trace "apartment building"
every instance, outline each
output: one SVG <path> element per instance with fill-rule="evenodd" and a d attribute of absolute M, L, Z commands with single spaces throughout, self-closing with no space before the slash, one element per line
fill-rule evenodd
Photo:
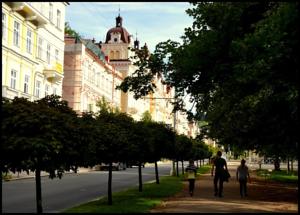
<path fill-rule="evenodd" d="M 68 101 L 69 106 L 79 114 L 89 111 L 97 112 L 99 109 L 96 104 L 102 97 L 114 107 L 120 109 L 121 104 L 121 91 L 114 88 L 122 82 L 121 74 L 111 65 L 107 61 L 104 54 L 97 43 L 96 45 L 94 40 L 85 39 L 81 39 L 65 35 L 65 52 L 64 69 L 63 92 L 63 99 Z"/>
<path fill-rule="evenodd" d="M 31 101 L 38 99 L 50 94 L 62 95 L 63 64 L 64 56 L 64 34 L 65 12 L 68 2 L 2 2 L 2 96 L 11 99 L 15 97 L 23 97 L 27 98 Z"/>

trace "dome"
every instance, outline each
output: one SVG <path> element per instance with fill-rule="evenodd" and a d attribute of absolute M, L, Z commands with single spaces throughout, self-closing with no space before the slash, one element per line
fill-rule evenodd
<path fill-rule="evenodd" d="M 122 26 L 122 17 L 119 15 L 120 16 L 116 17 L 116 27 L 110 29 L 107 33 L 105 43 L 109 43 L 107 42 L 111 40 L 111 33 L 118 33 L 122 36 L 121 37 L 120 39 L 125 43 L 130 43 L 130 35 L 127 30 L 123 27 Z"/>
<path fill-rule="evenodd" d="M 115 28 L 111 28 L 107 33 L 105 43 L 108 43 L 109 40 L 111 40 L 111 33 L 120 33 L 121 35 L 121 40 L 125 43 L 130 43 L 130 36 L 126 29 L 122 27 L 113 27 Z"/>

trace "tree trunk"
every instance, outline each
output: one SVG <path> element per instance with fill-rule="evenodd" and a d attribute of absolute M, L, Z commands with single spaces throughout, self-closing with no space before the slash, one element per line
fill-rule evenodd
<path fill-rule="evenodd" d="M 141 166 L 141 162 L 139 162 L 138 170 L 139 176 L 139 192 L 142 192 L 142 173 Z"/>
<path fill-rule="evenodd" d="M 197 168 L 199 168 L 198 159 L 196 162 Z"/>
<path fill-rule="evenodd" d="M 0 190 L 0 214 L 2 214 L 2 182 L 3 184 L 2 179 L 3 181 L 2 176 L 2 166 L 0 168 L 0 172 L 1 176 L 0 174 L 1 179 Z M 2 165 L 2 163 L 0 164 Z"/>
<path fill-rule="evenodd" d="M 155 161 L 155 168 L 156 180 L 156 184 L 159 184 L 159 180 L 158 169 L 157 161 Z"/>
<path fill-rule="evenodd" d="M 175 176 L 176 175 L 175 171 L 176 173 L 175 166 L 175 162 L 176 161 L 172 160 L 172 176 Z"/>
<path fill-rule="evenodd" d="M 280 162 L 278 157 L 276 157 L 274 163 L 274 167 L 275 171 L 279 171 L 280 169 Z"/>
<path fill-rule="evenodd" d="M 109 167 L 108 182 L 108 205 L 112 205 L 112 162 L 109 162 Z"/>
<path fill-rule="evenodd" d="M 178 178 L 179 174 L 179 170 L 178 163 L 178 159 L 176 162 L 176 175 Z"/>
<path fill-rule="evenodd" d="M 293 174 L 293 158 L 291 158 L 291 171 Z"/>
<path fill-rule="evenodd" d="M 37 213 L 40 214 L 43 212 L 42 205 L 42 200 L 41 183 L 41 171 L 39 167 L 37 167 L 35 172 L 36 188 L 36 199 L 37 209 Z"/>
<path fill-rule="evenodd" d="M 290 170 L 290 161 L 288 157 L 287 159 L 287 171 L 289 174 Z"/>
<path fill-rule="evenodd" d="M 184 161 L 183 160 L 181 161 L 182 167 L 182 175 L 184 175 Z"/>

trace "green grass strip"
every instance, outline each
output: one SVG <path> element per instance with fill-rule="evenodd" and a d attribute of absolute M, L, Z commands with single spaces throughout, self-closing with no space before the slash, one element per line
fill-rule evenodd
<path fill-rule="evenodd" d="M 160 178 L 160 184 L 153 183 L 145 184 L 143 186 L 143 191 L 141 192 L 138 191 L 138 187 L 128 189 L 124 191 L 113 193 L 112 198 L 113 202 L 112 206 L 107 204 L 107 197 L 102 198 L 98 200 L 90 202 L 74 207 L 62 212 L 67 213 L 145 213 L 155 206 L 161 203 L 161 201 L 163 198 L 171 196 L 182 190 L 183 186 L 182 181 L 180 177 L 172 176 L 166 176 Z"/>
<path fill-rule="evenodd" d="M 269 172 L 268 170 L 264 169 L 259 169 L 261 170 L 256 170 L 257 175 L 261 177 L 266 177 L 265 173 L 266 174 L 270 174 L 267 177 L 267 179 L 275 181 L 278 181 L 288 183 L 298 183 L 298 176 L 296 171 L 288 173 L 287 172 L 286 170 L 282 170 Z"/>
<path fill-rule="evenodd" d="M 97 200 L 82 204 L 78 206 L 63 211 L 63 213 L 145 213 L 149 212 L 152 208 L 160 204 L 164 198 L 172 196 L 179 192 L 183 190 L 183 182 L 184 176 L 180 175 L 179 177 L 173 176 L 168 176 L 160 177 L 160 184 L 152 183 L 147 183 L 143 184 L 143 191 L 141 192 L 138 191 L 138 187 L 131 188 L 127 190 L 114 193 L 112 197 L 113 204 L 108 206 L 107 202 L 107 197 L 104 197 Z M 208 172 L 211 166 L 206 165 L 198 169 L 198 174 L 202 174 Z"/>

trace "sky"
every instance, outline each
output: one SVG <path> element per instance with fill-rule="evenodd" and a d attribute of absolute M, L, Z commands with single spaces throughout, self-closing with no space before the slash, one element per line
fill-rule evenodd
<path fill-rule="evenodd" d="M 123 19 L 123 27 L 132 35 L 134 40 L 135 40 L 137 34 L 141 46 L 146 43 L 150 51 L 153 52 L 156 44 L 170 39 L 179 42 L 183 42 L 180 38 L 184 33 L 184 28 L 192 26 L 193 19 L 186 14 L 185 10 L 192 7 L 188 2 L 68 2 L 71 4 L 66 7 L 66 20 L 74 30 L 87 39 L 95 38 L 96 42 L 105 41 L 106 34 L 109 29 L 115 27 L 116 23 L 115 18 L 118 16 L 120 7 L 120 14 Z"/>

